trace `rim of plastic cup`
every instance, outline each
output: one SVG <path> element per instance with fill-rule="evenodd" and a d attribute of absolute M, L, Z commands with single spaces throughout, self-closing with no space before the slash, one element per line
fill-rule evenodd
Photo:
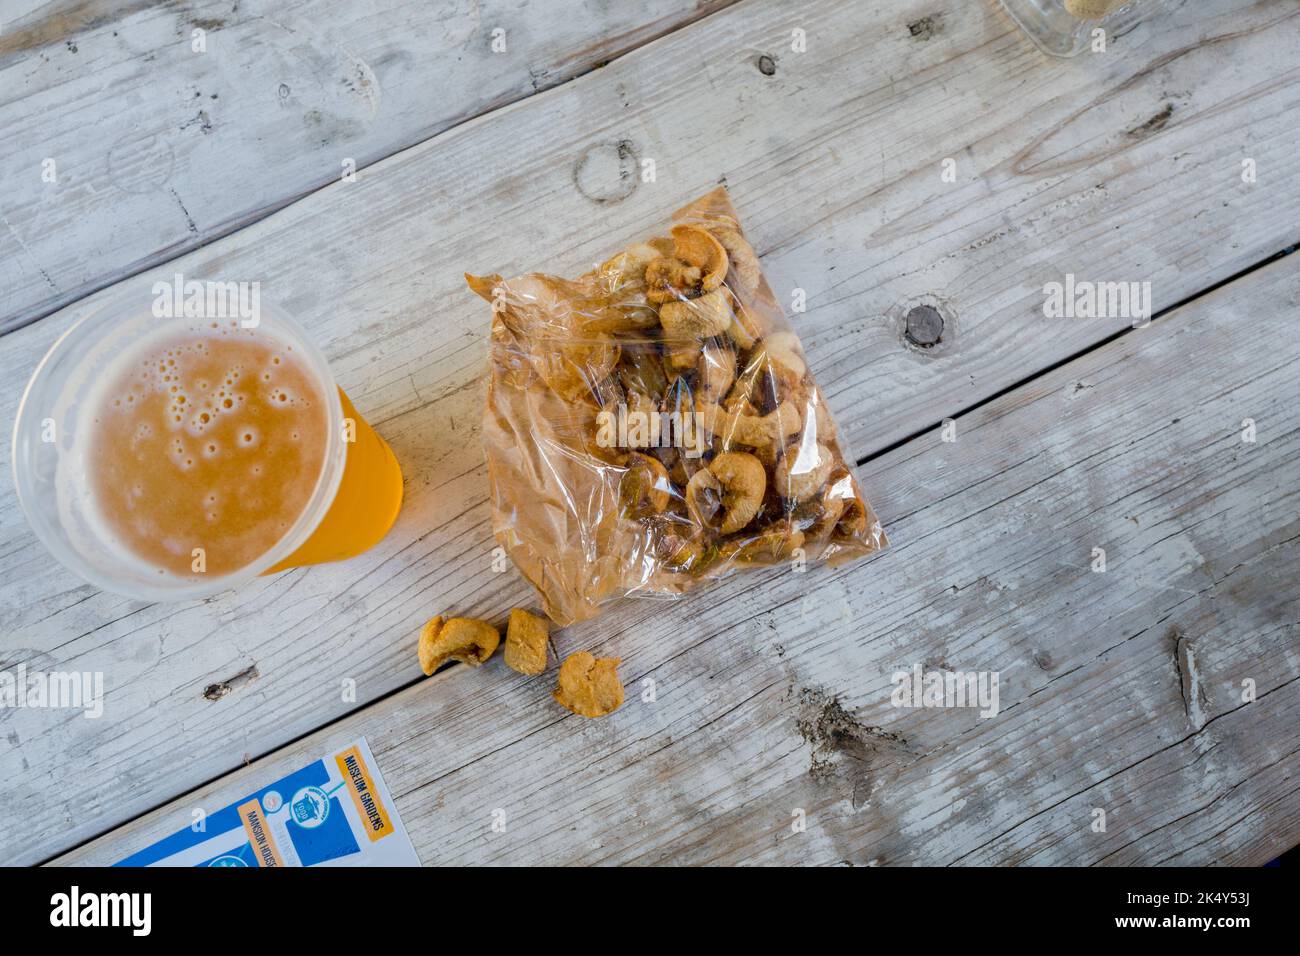
<path fill-rule="evenodd" d="M 343 411 L 337 384 L 326 361 L 302 327 L 281 308 L 259 301 L 259 326 L 271 319 L 270 325 L 284 330 L 318 379 L 325 397 L 328 419 L 325 456 L 314 490 L 298 518 L 272 548 L 244 567 L 208 581 L 177 580 L 157 585 L 117 579 L 104 574 L 67 543 L 35 505 L 36 491 L 30 486 L 33 472 L 23 438 L 33 392 L 37 390 L 53 361 L 92 323 L 110 313 L 125 314 L 142 312 L 140 293 L 123 293 L 92 306 L 55 340 L 39 362 L 25 386 L 17 410 L 11 446 L 11 468 L 18 501 L 30 528 L 51 554 L 67 569 L 99 588 L 128 597 L 151 601 L 174 602 L 207 598 L 249 582 L 294 553 L 313 534 L 333 502 L 344 471 L 346 451 L 342 436 Z"/>

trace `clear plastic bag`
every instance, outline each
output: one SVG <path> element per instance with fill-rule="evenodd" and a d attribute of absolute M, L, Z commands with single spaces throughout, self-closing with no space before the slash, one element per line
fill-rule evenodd
<path fill-rule="evenodd" d="M 559 625 L 593 617 L 607 601 L 628 595 L 679 596 L 738 567 L 821 560 L 837 564 L 884 548 L 887 539 L 855 480 L 828 408 L 806 364 L 801 345 L 767 283 L 724 188 L 716 189 L 675 213 L 665 230 L 628 247 L 573 281 L 536 273 L 505 280 L 498 276 L 466 276 L 469 287 L 493 305 L 487 398 L 483 425 L 494 533 L 526 578 L 538 588 L 547 614 Z"/>

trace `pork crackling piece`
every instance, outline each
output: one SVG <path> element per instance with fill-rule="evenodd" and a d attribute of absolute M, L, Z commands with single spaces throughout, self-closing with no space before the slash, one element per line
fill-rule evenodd
<path fill-rule="evenodd" d="M 562 663 L 559 673 L 557 688 L 553 695 L 557 702 L 575 714 L 589 718 L 605 716 L 618 709 L 624 701 L 624 689 L 616 673 L 620 658 L 597 658 L 584 650 L 572 654 Z"/>
<path fill-rule="evenodd" d="M 777 491 L 784 499 L 797 501 L 811 498 L 822 492 L 827 483 L 834 465 L 834 458 L 827 445 L 817 444 L 811 448 L 802 447 L 796 444 L 787 449 L 774 470 L 774 485 Z"/>
<path fill-rule="evenodd" d="M 741 530 L 753 519 L 762 504 L 766 483 L 766 474 L 762 463 L 753 455 L 742 452 L 726 452 L 716 456 L 708 466 L 694 474 L 687 485 L 686 502 L 691 515 L 703 529 L 718 529 L 725 535 Z"/>
<path fill-rule="evenodd" d="M 761 268 L 752 246 L 737 229 L 721 225 L 710 226 L 710 231 L 726 251 L 734 282 L 741 294 L 747 297 L 753 295 L 761 281 Z"/>
<path fill-rule="evenodd" d="M 686 225 L 672 228 L 673 254 L 650 260 L 645 267 L 646 298 L 650 303 L 661 304 L 674 300 L 691 299 L 716 290 L 721 286 L 728 269 L 727 253 L 717 238 L 702 228 Z"/>
<path fill-rule="evenodd" d="M 547 620 L 522 609 L 513 609 L 510 614 L 503 657 L 507 666 L 522 674 L 535 676 L 545 670 L 549 632 L 549 624 Z"/>
<path fill-rule="evenodd" d="M 419 638 L 418 655 L 422 670 L 427 675 L 432 675 L 446 660 L 454 660 L 477 667 L 491 657 L 500 642 L 500 635 L 496 628 L 482 620 L 456 617 L 444 621 L 443 616 L 436 616 L 424 625 Z"/>

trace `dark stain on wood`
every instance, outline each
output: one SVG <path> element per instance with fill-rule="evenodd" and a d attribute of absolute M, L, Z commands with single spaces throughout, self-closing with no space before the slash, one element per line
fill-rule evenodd
<path fill-rule="evenodd" d="M 864 723 L 854 714 L 846 710 L 836 697 L 814 689 L 803 689 L 799 696 L 800 711 L 795 728 L 812 749 L 808 774 L 816 783 L 826 785 L 843 784 L 849 788 L 848 796 L 855 811 L 869 799 L 880 757 L 899 752 L 911 753 L 908 742 L 900 735 Z"/>
<path fill-rule="evenodd" d="M 1140 139 L 1157 133 L 1166 127 L 1175 110 L 1175 105 L 1171 102 L 1165 104 L 1163 108 L 1143 123 L 1129 129 L 1124 133 L 1127 137 Z"/>
<path fill-rule="evenodd" d="M 925 42 L 942 33 L 944 29 L 944 15 L 940 13 L 935 13 L 907 23 L 909 34 L 915 40 Z"/>
<path fill-rule="evenodd" d="M 633 141 L 626 139 L 598 144 L 587 149 L 574 165 L 572 175 L 575 186 L 584 197 L 598 205 L 614 204 L 623 201 L 635 191 L 639 182 L 639 161 Z"/>

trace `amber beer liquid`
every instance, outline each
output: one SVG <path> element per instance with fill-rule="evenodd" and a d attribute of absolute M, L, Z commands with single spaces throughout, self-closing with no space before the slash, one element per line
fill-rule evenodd
<path fill-rule="evenodd" d="M 20 409 L 14 463 L 20 498 L 38 534 L 61 560 L 96 584 L 136 596 L 162 599 L 204 596 L 263 573 L 357 556 L 379 542 L 393 524 L 402 503 L 402 477 L 394 455 L 335 385 L 323 360 L 292 321 L 280 315 L 251 328 L 234 319 L 154 319 L 136 316 L 90 330 L 77 326 L 51 350 L 29 386 Z M 35 441 L 37 424 L 53 433 Z"/>
<path fill-rule="evenodd" d="M 324 466 L 330 427 L 325 388 L 292 344 L 228 320 L 150 342 L 128 354 L 92 402 L 92 500 L 112 542 L 162 575 L 223 577 L 250 565 L 280 542 L 303 513 Z M 342 505 L 351 501 L 347 522 L 326 522 L 301 548 L 269 570 L 348 557 L 367 549 L 384 535 L 400 507 L 401 481 L 391 451 L 353 411 L 349 418 L 360 435 L 348 434 L 351 478 L 345 470 Z"/>

